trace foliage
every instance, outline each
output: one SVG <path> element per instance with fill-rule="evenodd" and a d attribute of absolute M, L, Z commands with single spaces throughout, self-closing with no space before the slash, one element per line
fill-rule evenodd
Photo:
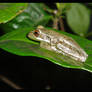
<path fill-rule="evenodd" d="M 92 72 L 92 57 L 91 59 L 92 53 L 92 41 L 86 39 L 86 35 L 90 34 L 88 32 L 88 31 L 90 23 L 90 19 L 91 9 L 87 8 L 88 7 L 83 4 L 79 3 L 56 3 L 57 10 L 53 9 L 49 7 L 45 4 L 41 3 L 32 3 L 28 4 L 20 3 L 18 4 L 7 3 L 3 4 L 0 4 L 0 11 L 1 13 L 0 18 L 0 22 L 5 24 L 0 24 L 0 27 L 5 34 L 3 34 L 0 38 L 0 48 L 11 53 L 22 56 L 35 56 L 47 59 L 54 63 L 59 65 L 62 66 L 70 68 L 77 68 L 87 70 L 91 72 Z M 62 56 L 56 53 L 54 53 L 48 50 L 41 48 L 38 42 L 33 41 L 28 39 L 27 34 L 31 31 L 35 29 L 38 25 L 42 25 L 46 27 L 48 29 L 53 29 L 51 30 L 56 31 L 60 33 L 60 34 L 64 34 L 71 37 L 85 50 L 88 55 L 88 58 L 85 63 L 77 62 L 67 57 L 62 55 Z M 62 32 L 66 30 L 60 30 L 58 25 L 56 24 L 61 23 L 60 26 L 62 28 L 63 21 L 59 20 L 61 18 L 66 18 L 67 24 L 63 24 L 66 25 L 68 25 L 75 34 L 75 35 L 70 34 L 71 33 L 64 32 Z M 57 30 L 54 30 L 54 27 L 52 26 L 57 26 Z M 23 10 L 20 14 L 21 8 L 18 7 L 22 7 Z M 51 25 L 50 23 L 51 21 L 52 23 Z M 3 15 L 6 14 L 7 12 L 7 15 Z M 58 21 L 55 20 L 57 19 Z M 47 27 L 49 26 L 49 28 Z M 50 27 L 49 25 L 50 24 Z M 76 35 L 77 34 L 77 37 Z M 84 37 L 81 37 L 82 36 Z"/>

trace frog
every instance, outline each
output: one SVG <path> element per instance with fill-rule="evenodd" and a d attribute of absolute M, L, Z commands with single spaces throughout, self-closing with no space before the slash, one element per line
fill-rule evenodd
<path fill-rule="evenodd" d="M 70 58 L 76 61 L 85 62 L 88 56 L 88 55 L 80 46 L 73 38 L 72 40 L 72 37 L 67 36 L 56 31 L 50 29 L 46 29 L 44 26 L 40 25 L 34 30 L 29 32 L 28 34 L 28 38 L 31 40 L 37 41 L 40 42 L 40 47 L 54 52 L 57 53 L 61 54 Z"/>

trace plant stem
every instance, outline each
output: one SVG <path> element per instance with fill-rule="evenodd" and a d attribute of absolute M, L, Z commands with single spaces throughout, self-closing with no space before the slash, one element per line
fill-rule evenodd
<path fill-rule="evenodd" d="M 49 8 L 50 9 L 44 8 L 44 10 L 50 13 L 54 13 L 54 10 Z"/>
<path fill-rule="evenodd" d="M 63 21 L 62 17 L 59 17 L 59 21 L 61 30 L 64 31 L 65 31 Z"/>
<path fill-rule="evenodd" d="M 60 25 L 60 29 L 63 31 L 65 31 L 64 27 L 63 20 L 61 16 L 62 14 L 62 9 L 65 7 L 61 7 L 62 5 L 65 6 L 62 4 L 61 6 L 61 3 L 56 3 L 56 4 L 58 11 L 56 15 L 58 17 Z"/>
<path fill-rule="evenodd" d="M 53 19 L 53 28 L 58 30 L 58 18 L 57 17 Z"/>

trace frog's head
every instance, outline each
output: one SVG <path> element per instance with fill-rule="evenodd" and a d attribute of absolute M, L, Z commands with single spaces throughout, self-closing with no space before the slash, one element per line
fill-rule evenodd
<path fill-rule="evenodd" d="M 36 29 L 32 31 L 28 34 L 28 37 L 33 40 L 40 41 L 44 39 L 44 35 L 43 32 L 45 28 L 42 26 L 38 26 L 37 29 Z"/>

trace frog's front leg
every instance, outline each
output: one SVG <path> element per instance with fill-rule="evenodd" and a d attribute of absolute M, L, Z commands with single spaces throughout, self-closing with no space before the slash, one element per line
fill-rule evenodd
<path fill-rule="evenodd" d="M 47 49 L 48 50 L 52 50 L 51 45 L 49 43 L 45 42 L 41 41 L 43 42 L 40 42 L 40 47 L 43 48 Z"/>

